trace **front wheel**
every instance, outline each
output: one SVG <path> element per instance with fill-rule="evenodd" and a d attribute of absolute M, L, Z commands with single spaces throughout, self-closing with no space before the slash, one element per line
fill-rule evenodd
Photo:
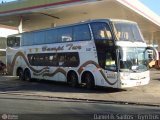
<path fill-rule="evenodd" d="M 93 89 L 95 86 L 94 78 L 92 74 L 91 73 L 87 73 L 85 77 L 86 84 L 86 88 L 89 89 Z"/>
<path fill-rule="evenodd" d="M 77 73 L 72 73 L 69 75 L 68 82 L 69 86 L 73 87 L 77 87 L 78 85 L 78 78 L 76 74 Z"/>
<path fill-rule="evenodd" d="M 19 80 L 23 81 L 24 79 L 23 71 L 24 70 L 20 69 L 18 71 L 18 76 Z"/>

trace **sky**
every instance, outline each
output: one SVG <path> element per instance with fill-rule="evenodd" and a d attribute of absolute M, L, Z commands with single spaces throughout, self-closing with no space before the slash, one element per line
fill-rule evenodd
<path fill-rule="evenodd" d="M 160 0 L 138 0 L 141 2 L 153 11 L 160 16 Z"/>

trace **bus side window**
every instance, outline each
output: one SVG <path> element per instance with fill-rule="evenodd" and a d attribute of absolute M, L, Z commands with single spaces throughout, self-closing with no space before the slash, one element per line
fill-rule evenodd
<path fill-rule="evenodd" d="M 45 59 L 44 57 L 45 66 L 48 66 L 49 64 L 49 57 L 46 53 Z"/>
<path fill-rule="evenodd" d="M 53 43 L 54 43 L 58 42 L 57 37 L 57 30 L 55 29 L 51 30 L 48 30 L 46 33 L 46 39 L 45 43 L 50 43 L 48 44 Z"/>
<path fill-rule="evenodd" d="M 89 28 L 90 27 L 86 24 L 82 24 L 84 25 L 78 25 L 73 27 L 73 40 L 76 41 L 80 41 L 91 40 L 91 36 Z"/>
<path fill-rule="evenodd" d="M 58 42 L 67 42 L 72 41 L 72 27 L 64 27 L 66 28 L 62 28 L 58 29 L 57 34 L 58 32 Z"/>
<path fill-rule="evenodd" d="M 57 55 L 56 54 L 52 54 L 52 58 L 50 62 L 51 62 L 51 66 L 58 66 Z"/>
<path fill-rule="evenodd" d="M 105 39 L 110 40 L 112 39 L 112 35 L 108 24 L 106 23 L 92 23 L 91 25 L 94 37 L 95 40 L 107 40 Z"/>
<path fill-rule="evenodd" d="M 78 53 L 67 53 L 66 55 L 66 59 L 65 66 L 68 67 L 77 67 L 79 64 L 79 58 Z"/>
<path fill-rule="evenodd" d="M 59 60 L 58 58 L 59 64 L 59 66 L 65 66 L 65 54 L 61 53 L 59 53 L 58 56 Z"/>

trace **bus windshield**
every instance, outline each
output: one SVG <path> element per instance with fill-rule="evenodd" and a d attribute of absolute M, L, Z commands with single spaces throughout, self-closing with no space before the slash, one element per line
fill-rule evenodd
<path fill-rule="evenodd" d="M 145 58 L 147 53 L 145 48 L 130 48 L 124 47 L 126 48 L 121 48 L 120 53 L 120 70 L 123 71 L 141 72 L 144 71 L 148 70 L 148 60 Z"/>
<path fill-rule="evenodd" d="M 113 22 L 115 30 L 115 33 L 117 40 L 126 41 L 135 41 L 142 42 L 144 41 L 139 29 L 136 23 L 124 22 Z"/>

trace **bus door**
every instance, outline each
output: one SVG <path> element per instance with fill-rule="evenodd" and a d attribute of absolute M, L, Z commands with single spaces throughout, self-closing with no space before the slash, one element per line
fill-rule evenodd
<path fill-rule="evenodd" d="M 97 50 L 98 60 L 99 64 L 103 71 L 104 74 L 105 72 L 105 77 L 103 76 L 105 80 L 106 80 L 109 85 L 110 86 L 116 85 L 115 84 L 117 82 L 119 73 L 117 71 L 117 59 L 118 57 L 116 53 L 116 49 L 113 48 L 115 47 L 111 47 L 110 45 L 110 47 L 107 45 L 102 45 L 102 44 L 100 45 L 97 44 L 97 48 L 98 48 L 98 45 L 99 47 L 98 52 Z M 116 87 L 118 86 L 114 86 Z"/>
<path fill-rule="evenodd" d="M 117 67 L 116 60 L 116 56 L 117 58 L 115 49 L 107 49 L 105 55 L 105 67 L 104 67 L 108 81 L 109 81 L 108 84 L 113 85 L 115 84 L 118 79 Z"/>
<path fill-rule="evenodd" d="M 92 23 L 91 26 L 95 42 L 95 44 L 97 51 L 98 61 L 101 68 L 103 68 L 103 73 L 105 73 L 105 77 L 103 74 L 103 76 L 106 82 L 107 80 L 108 86 L 112 87 L 116 82 L 118 78 L 117 68 L 116 64 L 117 65 L 116 51 L 114 43 L 114 38 L 113 38 L 110 26 L 108 22 L 94 22 L 96 23 Z M 104 83 L 100 83 L 98 84 L 102 84 Z M 116 85 L 115 87 L 117 87 Z"/>

